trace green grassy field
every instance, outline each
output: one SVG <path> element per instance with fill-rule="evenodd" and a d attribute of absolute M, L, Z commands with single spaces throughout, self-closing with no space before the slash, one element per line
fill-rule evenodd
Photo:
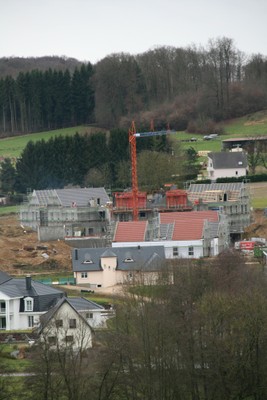
<path fill-rule="evenodd" d="M 224 129 L 224 134 L 217 137 L 217 138 L 210 140 L 203 140 L 204 135 L 195 134 L 183 132 L 177 132 L 176 139 L 181 143 L 183 148 L 193 147 L 197 151 L 222 151 L 222 141 L 227 139 L 241 137 L 245 137 L 262 136 L 267 135 L 267 110 L 259 112 L 244 117 L 231 120 L 224 123 L 222 125 Z M 189 140 L 193 137 L 198 140 L 195 142 L 182 142 L 185 140 Z"/>
<path fill-rule="evenodd" d="M 215 139 L 207 141 L 203 139 L 204 135 L 188 133 L 181 131 L 174 135 L 169 135 L 175 140 L 179 141 L 183 148 L 193 147 L 198 151 L 221 151 L 222 147 L 222 140 L 223 140 L 235 137 L 257 136 L 267 135 L 267 110 L 266 110 L 243 117 L 231 120 L 222 124 L 225 133 Z M 0 157 L 19 157 L 19 156 L 29 140 L 35 142 L 43 139 L 48 140 L 52 137 L 60 135 L 64 136 L 73 135 L 77 132 L 81 134 L 97 129 L 84 126 L 78 126 L 74 127 L 50 131 L 30 134 L 22 136 L 18 136 L 10 138 L 0 139 Z M 197 142 L 190 142 L 191 137 L 197 138 Z"/>
<path fill-rule="evenodd" d="M 78 132 L 78 133 L 83 134 L 90 131 L 90 128 L 83 126 L 74 127 L 56 130 L 38 133 L 35 133 L 22 136 L 18 136 L 9 138 L 0 139 L 0 157 L 8 157 L 10 158 L 15 157 L 19 157 L 22 151 L 25 147 L 29 141 L 35 142 L 42 139 L 46 141 L 50 139 L 51 137 L 55 137 L 60 135 L 65 136 L 69 136 L 73 135 Z"/>

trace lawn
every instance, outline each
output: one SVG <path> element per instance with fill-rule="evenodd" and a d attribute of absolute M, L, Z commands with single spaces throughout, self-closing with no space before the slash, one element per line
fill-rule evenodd
<path fill-rule="evenodd" d="M 174 139 L 178 140 L 181 143 L 183 148 L 187 148 L 192 147 L 197 151 L 209 151 L 218 152 L 222 150 L 222 141 L 227 139 L 240 137 L 261 136 L 267 135 L 267 110 L 248 115 L 244 117 L 231 120 L 225 122 L 222 125 L 224 129 L 224 134 L 217 137 L 217 138 L 210 140 L 203 140 L 204 135 L 182 132 L 178 132 Z M 194 142 L 189 141 L 193 137 L 198 140 Z"/>
<path fill-rule="evenodd" d="M 2 215 L 6 215 L 16 213 L 14 214 L 18 213 L 18 206 L 3 206 L 1 207 L 0 208 L 0 216 Z"/>
<path fill-rule="evenodd" d="M 11 356 L 12 351 L 19 351 L 19 350 L 23 352 L 28 350 L 27 349 L 28 345 L 26 344 L 0 344 L 0 373 L 19 373 L 23 372 L 28 369 L 31 363 L 28 359 L 24 358 L 19 358 L 17 359 Z"/>
<path fill-rule="evenodd" d="M 257 183 L 249 183 L 250 189 L 251 206 L 255 209 L 260 209 L 267 208 L 267 182 L 261 182 Z"/>

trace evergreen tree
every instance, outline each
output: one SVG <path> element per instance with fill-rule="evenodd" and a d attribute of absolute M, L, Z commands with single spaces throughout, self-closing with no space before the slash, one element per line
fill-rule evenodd
<path fill-rule="evenodd" d="M 16 171 L 12 163 L 10 158 L 5 158 L 1 164 L 0 175 L 1 188 L 2 192 L 8 194 L 12 194 L 14 191 L 15 184 L 16 178 Z"/>

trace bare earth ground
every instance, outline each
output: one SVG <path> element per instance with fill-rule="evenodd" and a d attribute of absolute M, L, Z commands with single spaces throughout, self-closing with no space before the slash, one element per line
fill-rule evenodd
<path fill-rule="evenodd" d="M 71 247 L 62 240 L 47 242 L 38 242 L 37 233 L 30 230 L 25 231 L 20 225 L 16 215 L 12 214 L 7 216 L 0 216 L 0 270 L 13 274 L 19 274 L 24 275 L 29 272 L 35 275 L 39 273 L 43 274 L 55 272 L 59 273 L 66 272 L 72 273 L 71 258 Z M 246 229 L 244 237 L 248 238 L 253 237 L 263 237 L 267 239 L 267 217 L 264 216 L 263 210 L 255 210 L 253 213 L 253 223 Z M 253 193 L 259 195 L 262 190 L 262 195 L 267 193 L 267 184 L 254 184 Z"/>
<path fill-rule="evenodd" d="M 32 266 L 32 272 L 34 273 L 57 272 L 58 270 L 71 272 L 71 248 L 63 241 L 39 242 L 36 232 L 29 230 L 24 230 L 20 225 L 16 215 L 11 214 L 6 216 L 0 216 L 0 269 L 9 273 L 25 275 L 25 271 L 29 272 L 27 266 Z"/>

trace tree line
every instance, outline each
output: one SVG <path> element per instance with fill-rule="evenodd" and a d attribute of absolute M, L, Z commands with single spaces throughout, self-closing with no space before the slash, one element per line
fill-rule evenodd
<path fill-rule="evenodd" d="M 173 129 L 182 130 L 211 121 L 216 122 L 261 110 L 267 107 L 267 58 L 261 55 L 253 55 L 249 58 L 235 47 L 232 39 L 224 37 L 208 41 L 207 48 L 193 46 L 185 48 L 178 48 L 165 46 L 156 48 L 135 56 L 125 53 L 113 54 L 109 55 L 94 65 L 89 63 L 76 67 L 74 72 L 50 69 L 46 71 L 35 70 L 21 73 L 15 78 L 8 76 L 0 80 L 0 131 L 7 134 L 24 133 L 52 129 L 79 124 L 95 123 L 105 128 L 129 127 L 131 120 L 135 119 L 140 129 L 148 128 L 151 120 L 155 120 L 157 129 L 166 128 L 168 123 Z"/>
<path fill-rule="evenodd" d="M 17 133 L 24 133 L 34 132 L 84 124 L 93 122 L 94 108 L 94 92 L 91 82 L 93 71 L 91 64 L 87 64 L 75 69 L 72 76 L 68 69 L 64 71 L 49 70 L 45 71 L 34 70 L 30 72 L 23 73 L 19 73 L 16 79 L 9 76 L 0 80 L 0 130 L 3 136 L 10 136 Z"/>

